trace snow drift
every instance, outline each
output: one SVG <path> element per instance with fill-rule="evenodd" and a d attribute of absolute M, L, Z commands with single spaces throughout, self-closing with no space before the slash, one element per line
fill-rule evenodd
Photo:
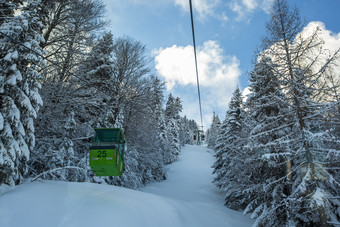
<path fill-rule="evenodd" d="M 223 197 L 211 182 L 212 177 L 210 167 L 213 160 L 212 154 L 207 152 L 206 148 L 194 146 L 186 146 L 180 156 L 180 160 L 170 167 L 167 181 L 152 184 L 141 191 L 132 190 L 115 186 L 86 183 L 58 182 L 53 181 L 28 183 L 12 188 L 0 195 L 0 226 L 8 227 L 32 226 L 36 227 L 57 226 L 123 226 L 170 227 L 207 226 L 251 226 L 252 221 L 238 212 L 230 210 L 223 206 Z"/>

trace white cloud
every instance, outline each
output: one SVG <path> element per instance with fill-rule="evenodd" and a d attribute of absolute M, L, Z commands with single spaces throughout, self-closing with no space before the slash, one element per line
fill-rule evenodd
<path fill-rule="evenodd" d="M 215 9 L 221 4 L 221 0 L 194 0 L 196 1 L 192 1 L 192 6 L 198 13 L 199 18 L 202 19 L 206 17 L 207 16 L 211 16 L 215 14 Z M 175 5 L 179 6 L 185 11 L 189 11 L 189 1 L 187 0 L 174 0 L 175 4 Z M 226 17 L 222 18 L 225 19 L 225 18 Z"/>
<path fill-rule="evenodd" d="M 261 6 L 261 7 L 265 12 L 269 14 L 272 6 L 274 2 L 274 0 L 263 0 Z"/>
<path fill-rule="evenodd" d="M 326 28 L 325 23 L 318 21 L 314 21 L 307 24 L 299 34 L 297 35 L 292 43 L 292 48 L 299 50 L 299 55 L 302 61 L 301 61 L 296 64 L 302 64 L 302 68 L 308 67 L 309 71 L 316 75 L 320 75 L 319 72 L 327 72 L 319 77 L 317 83 L 313 83 L 313 86 L 318 86 L 319 82 L 323 86 L 327 85 L 333 89 L 337 89 L 337 92 L 340 92 L 336 85 L 340 85 L 340 67 L 339 60 L 333 57 L 340 49 L 340 33 L 334 33 Z M 272 61 L 280 66 L 281 62 L 280 56 L 272 55 L 272 51 L 275 52 L 280 51 L 284 53 L 283 43 L 274 43 L 271 47 L 264 51 L 264 54 L 270 57 Z M 333 58 L 333 60 L 330 65 L 328 59 Z M 336 57 L 340 57 L 339 53 Z M 306 44 L 309 47 L 306 49 Z M 261 56 L 257 59 L 260 60 Z"/>
<path fill-rule="evenodd" d="M 221 0 L 196 0 L 192 1 L 193 7 L 198 13 L 199 19 L 203 19 L 209 16 L 215 17 L 224 23 L 230 19 L 230 15 L 229 17 L 224 9 L 226 7 L 230 7 L 228 8 L 236 14 L 236 21 L 242 21 L 244 20 L 249 21 L 252 16 L 252 13 L 257 9 L 261 9 L 267 13 L 269 13 L 271 7 L 274 1 L 275 0 L 230 0 L 227 4 Z M 189 11 L 189 0 L 173 0 L 176 5 L 181 7 L 184 11 Z"/>
<path fill-rule="evenodd" d="M 319 37 L 324 41 L 324 48 L 328 50 L 332 53 L 333 53 L 340 48 L 340 33 L 337 34 L 332 32 L 332 31 L 326 29 L 326 27 L 324 23 L 319 21 L 315 21 L 311 22 L 303 29 L 302 34 L 305 38 L 306 37 L 310 35 L 318 28 L 320 29 Z"/>
<path fill-rule="evenodd" d="M 254 10 L 258 5 L 257 1 L 255 0 L 242 0 L 243 5 L 246 6 L 247 10 Z"/>
<path fill-rule="evenodd" d="M 197 48 L 198 68 L 202 102 L 203 115 L 210 114 L 214 111 L 220 112 L 225 112 L 229 100 L 239 82 L 238 80 L 241 74 L 239 67 L 239 60 L 234 56 L 225 56 L 222 49 L 216 41 L 206 41 L 203 45 Z M 196 87 L 197 83 L 193 50 L 192 45 L 184 46 L 173 45 L 172 47 L 158 49 L 154 51 L 155 57 L 155 67 L 160 76 L 164 78 L 167 83 L 167 90 L 175 90 L 176 94 L 181 97 L 184 103 L 183 105 L 185 109 L 184 114 L 195 117 L 194 119 L 198 122 L 200 121 L 198 111 L 197 89 Z M 210 121 L 211 119 L 204 115 L 204 121 Z"/>
<path fill-rule="evenodd" d="M 167 80 L 167 89 L 172 89 L 176 83 L 180 85 L 190 85 L 188 84 L 196 85 L 196 73 L 194 63 L 194 53 L 193 46 L 189 45 L 187 47 L 174 45 L 173 46 L 165 49 L 161 48 L 158 50 L 154 51 L 155 56 L 155 65 L 157 72 Z M 197 48 L 198 69 L 201 86 L 215 86 L 220 82 L 226 80 L 236 82 L 240 73 L 239 68 L 238 70 L 239 62 L 235 56 L 224 56 L 223 51 L 216 41 L 206 41 L 203 45 Z"/>
<path fill-rule="evenodd" d="M 229 17 L 227 16 L 226 12 L 222 12 L 222 14 L 221 15 L 217 15 L 217 18 L 221 21 L 222 21 L 223 24 L 225 24 L 225 22 L 229 21 Z"/>
<path fill-rule="evenodd" d="M 274 1 L 275 0 L 234 0 L 229 3 L 229 7 L 233 12 L 237 14 L 236 20 L 238 21 L 242 21 L 244 20 L 249 21 L 252 16 L 252 14 L 255 10 L 260 8 L 261 9 L 267 13 L 269 13 L 271 8 Z"/>
<path fill-rule="evenodd" d="M 246 14 L 246 9 L 240 4 L 236 1 L 232 1 L 234 2 L 230 2 L 229 5 L 230 9 L 237 14 L 237 16 L 236 20 L 240 21 L 240 20 L 244 19 L 244 18 Z"/>
<path fill-rule="evenodd" d="M 242 94 L 243 98 L 243 102 L 246 102 L 248 98 L 248 95 L 251 93 L 250 88 L 251 87 L 247 87 L 243 89 Z"/>
<path fill-rule="evenodd" d="M 317 62 L 314 62 L 312 70 L 316 72 L 322 69 L 322 68 L 326 63 L 326 59 L 335 54 L 336 51 L 340 49 L 340 33 L 336 34 L 331 31 L 326 29 L 325 23 L 318 21 L 314 21 L 309 23 L 308 23 L 301 33 L 297 35 L 296 39 L 294 41 L 295 45 L 300 46 L 302 41 L 309 39 L 317 31 L 317 37 L 319 42 L 322 42 L 322 49 L 320 54 L 320 48 L 314 48 L 307 53 L 309 58 L 305 58 L 306 64 L 311 64 L 317 56 Z M 334 74 L 340 74 L 340 65 L 337 63 L 336 65 L 332 65 Z M 340 76 L 339 81 L 340 84 Z"/>
<path fill-rule="evenodd" d="M 322 22 L 316 21 L 312 21 L 314 22 L 311 22 L 305 27 L 301 33 L 302 38 L 303 37 L 307 37 L 311 35 L 317 29 L 319 29 L 318 36 L 324 43 L 323 46 L 323 55 L 319 57 L 319 63 L 317 63 L 314 70 L 315 70 L 319 71 L 323 66 L 326 62 L 326 59 L 331 56 L 335 54 L 335 52 L 339 50 L 340 48 L 340 32 L 336 34 L 329 30 L 327 30 L 325 24 Z M 338 60 L 335 64 L 331 65 L 333 67 L 332 70 L 334 76 L 333 81 L 333 83 L 338 84 L 340 84 L 340 75 L 340 65 Z M 318 56 L 318 50 L 317 49 L 313 56 Z M 330 84 L 329 84 L 331 86 L 335 86 Z"/>
<path fill-rule="evenodd" d="M 161 0 L 163 1 L 155 0 L 123 0 L 125 1 L 119 0 L 103 0 L 104 3 L 108 5 L 114 4 L 116 6 L 131 6 L 132 4 L 135 5 L 141 5 L 152 6 L 159 5 L 163 3 L 168 3 L 173 0 Z"/>

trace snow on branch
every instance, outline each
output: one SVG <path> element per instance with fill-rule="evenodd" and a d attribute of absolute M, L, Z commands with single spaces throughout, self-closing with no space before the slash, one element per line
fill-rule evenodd
<path fill-rule="evenodd" d="M 286 161 L 287 160 L 292 156 L 292 153 L 288 152 L 284 152 L 286 153 L 270 153 L 262 155 L 261 159 L 263 160 L 276 161 L 281 161 L 283 157 Z"/>
<path fill-rule="evenodd" d="M 61 167 L 46 171 L 38 175 L 31 180 L 31 182 L 35 181 L 42 176 L 43 176 L 50 173 L 55 172 L 60 170 L 71 169 L 79 170 L 85 172 L 85 169 L 83 168 L 78 167 L 74 166 L 67 166 L 65 167 Z"/>

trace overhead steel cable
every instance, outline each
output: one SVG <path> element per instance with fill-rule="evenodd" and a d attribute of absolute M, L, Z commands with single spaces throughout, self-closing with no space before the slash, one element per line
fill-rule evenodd
<path fill-rule="evenodd" d="M 199 81 L 198 69 L 197 62 L 196 46 L 195 39 L 194 24 L 193 17 L 192 2 L 193 1 L 189 0 L 190 9 L 191 21 L 192 30 L 193 42 L 194 51 L 195 65 L 196 72 L 197 84 L 198 93 L 199 105 L 200 115 L 201 121 L 201 125 L 203 131 L 203 119 L 202 115 L 201 100 L 200 90 Z"/>

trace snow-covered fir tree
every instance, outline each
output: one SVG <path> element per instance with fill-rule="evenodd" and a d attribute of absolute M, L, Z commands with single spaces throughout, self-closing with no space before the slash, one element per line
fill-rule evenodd
<path fill-rule="evenodd" d="M 246 115 L 243 109 L 243 97 L 238 87 L 233 94 L 233 96 L 229 104 L 229 108 L 226 114 L 226 119 L 222 122 L 218 135 L 215 148 L 216 154 L 216 160 L 213 166 L 215 177 L 213 182 L 220 188 L 221 188 L 226 192 L 225 197 L 225 204 L 229 207 L 236 209 L 242 208 L 247 201 L 242 192 L 247 189 L 246 174 L 243 172 L 249 169 L 245 161 L 247 155 L 244 147 L 246 143 L 246 135 L 245 131 L 246 127 L 244 125 Z"/>
<path fill-rule="evenodd" d="M 180 118 L 179 114 L 182 110 L 182 105 L 181 101 L 178 97 L 174 98 L 172 94 L 169 94 L 168 99 L 166 105 L 165 114 L 165 118 L 167 126 L 168 133 L 168 137 L 170 144 L 171 150 L 170 154 L 172 154 L 168 157 L 167 164 L 168 164 L 176 160 L 181 148 L 180 146 L 179 129 Z"/>
<path fill-rule="evenodd" d="M 226 158 L 226 155 L 224 155 L 225 145 L 226 147 L 225 140 L 228 135 L 227 136 L 228 124 L 228 112 L 226 112 L 226 114 L 225 118 L 222 122 L 219 129 L 216 141 L 216 144 L 214 148 L 215 152 L 216 152 L 215 157 L 216 159 L 212 167 L 214 169 L 213 172 L 216 175 L 213 182 L 217 183 L 217 187 L 221 188 L 222 186 L 219 182 L 221 178 L 223 175 L 223 173 L 218 173 L 223 170 L 221 170 L 223 166 L 224 162 Z"/>
<path fill-rule="evenodd" d="M 8 19 L 14 16 L 15 12 L 15 10 L 19 8 L 22 4 L 23 5 L 24 0 L 15 0 L 7 1 L 3 0 L 1 1 L 0 2 L 0 10 L 1 16 L 0 21 L 0 25 L 8 21 Z"/>
<path fill-rule="evenodd" d="M 215 112 L 213 112 L 213 116 L 211 125 L 209 129 L 207 131 L 207 143 L 208 147 L 213 148 L 216 146 L 216 143 L 221 122 L 218 116 L 218 115 L 215 114 Z"/>
<path fill-rule="evenodd" d="M 20 1 L 15 1 L 11 3 L 0 3 L 15 9 L 11 11 L 4 10 L 10 14 L 6 19 L 1 18 L 0 33 L 0 138 L 0 184 L 6 184 L 13 185 L 21 182 L 25 173 L 27 172 L 27 162 L 35 145 L 35 136 L 34 121 L 42 104 L 42 100 L 39 93 L 41 76 L 39 73 L 40 68 L 44 63 L 42 57 L 42 50 L 39 45 L 43 40 L 41 35 L 42 25 L 36 10 L 41 1 L 29 1 L 21 9 L 19 15 L 14 15 L 14 11 L 19 5 L 14 3 Z"/>
<path fill-rule="evenodd" d="M 197 133 L 199 129 L 198 125 L 196 121 L 191 119 L 188 123 L 189 123 L 189 129 L 192 134 L 191 135 L 191 143 L 189 144 L 193 144 L 195 143 L 194 139 L 194 135 L 197 135 Z"/>
<path fill-rule="evenodd" d="M 77 99 L 76 102 L 82 104 L 77 110 L 77 117 L 82 122 L 96 121 L 95 122 L 90 123 L 99 128 L 104 127 L 114 127 L 115 122 L 113 119 L 113 114 L 115 106 L 112 76 L 114 68 L 112 56 L 112 52 L 114 48 L 114 44 L 113 35 L 109 32 L 98 39 L 95 43 L 84 62 L 84 63 L 79 70 L 79 77 L 73 79 L 76 85 L 75 90 Z"/>
<path fill-rule="evenodd" d="M 281 90 L 280 84 L 278 78 L 273 69 L 274 65 L 270 58 L 259 56 L 259 62 L 255 64 L 254 70 L 250 74 L 250 83 L 249 88 L 251 92 L 248 96 L 246 106 L 250 119 L 251 128 L 248 143 L 248 147 L 250 151 L 249 164 L 251 168 L 247 175 L 249 176 L 248 180 L 252 182 L 245 191 L 245 196 L 251 200 L 246 209 L 246 213 L 255 211 L 253 217 L 257 215 L 259 204 L 263 205 L 263 200 L 279 202 L 283 200 L 290 192 L 291 176 L 290 169 L 292 156 L 287 144 L 282 142 L 287 140 L 292 129 L 288 125 L 290 121 L 287 114 L 289 107 L 285 101 L 285 96 Z M 276 213 L 278 217 L 286 212 L 287 206 L 281 206 L 271 212 Z M 281 217 L 282 221 L 276 220 L 279 225 L 284 225 L 286 219 Z M 282 179 L 280 184 L 271 184 L 280 179 Z"/>
<path fill-rule="evenodd" d="M 156 77 L 153 82 L 152 85 L 153 96 L 152 100 L 154 100 L 152 103 L 152 107 L 154 115 L 153 118 L 156 120 L 157 124 L 157 134 L 156 136 L 157 140 L 157 144 L 156 146 L 160 153 L 162 153 L 163 163 L 167 163 L 168 157 L 170 153 L 170 146 L 167 133 L 167 126 L 165 120 L 165 112 L 163 108 L 164 100 L 164 84 L 160 79 Z"/>
<path fill-rule="evenodd" d="M 265 100 L 259 96 L 256 100 L 266 102 L 270 112 L 264 113 L 263 109 L 253 112 L 260 123 L 253 131 L 253 138 L 259 148 L 257 154 L 267 161 L 266 172 L 271 178 L 263 179 L 263 191 L 258 194 L 263 194 L 262 198 L 258 198 L 246 208 L 253 211 L 252 217 L 256 218 L 255 226 L 273 225 L 306 226 L 327 226 L 331 222 L 339 222 L 339 183 L 334 176 L 339 173 L 331 167 L 337 166 L 338 155 L 339 151 L 333 144 L 340 140 L 331 133 L 332 127 L 326 126 L 325 121 L 333 120 L 328 111 L 335 109 L 336 101 L 320 102 L 320 94 L 329 93 L 328 88 L 321 86 L 326 70 L 336 60 L 338 52 L 326 57 L 326 64 L 319 62 L 322 55 L 322 42 L 319 38 L 317 29 L 308 37 L 300 34 L 304 25 L 301 21 L 297 9 L 290 9 L 286 0 L 275 0 L 272 10 L 271 19 L 267 25 L 268 35 L 264 40 L 264 48 L 263 55 L 272 59 L 272 64 L 267 61 L 269 67 L 278 79 L 280 88 Z M 287 169 L 284 176 L 280 177 L 279 168 Z M 333 162 L 328 158 L 333 155 Z M 256 113 L 262 113 L 262 117 Z M 269 118 L 273 118 L 271 123 Z M 264 137 L 267 134 L 271 136 Z"/>
<path fill-rule="evenodd" d="M 180 132 L 179 130 L 180 136 L 180 144 L 182 147 L 186 144 L 193 144 L 193 135 L 196 133 L 194 132 L 198 129 L 192 130 L 191 127 L 191 123 L 189 119 L 185 116 L 183 117 L 181 117 L 180 122 Z"/>

